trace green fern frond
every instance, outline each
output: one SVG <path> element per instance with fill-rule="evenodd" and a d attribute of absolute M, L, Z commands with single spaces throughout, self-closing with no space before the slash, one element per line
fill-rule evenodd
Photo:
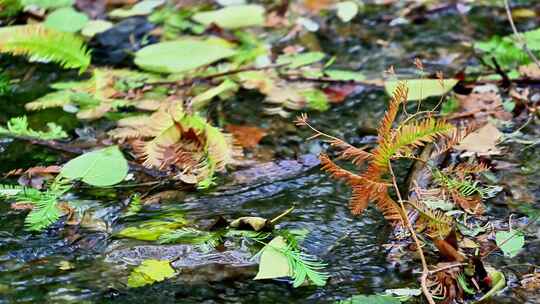
<path fill-rule="evenodd" d="M 41 97 L 31 102 L 25 104 L 25 108 L 30 111 L 42 110 L 45 109 L 58 107 L 62 107 L 66 105 L 71 103 L 71 98 L 75 93 L 69 90 L 58 91 L 52 92 Z"/>
<path fill-rule="evenodd" d="M 413 206 L 420 214 L 420 217 L 426 221 L 428 226 L 429 231 L 432 236 L 435 234 L 442 239 L 446 237 L 451 230 L 453 226 L 453 219 L 445 214 L 441 211 L 432 209 L 420 202 L 416 201 L 409 201 L 409 204 Z"/>
<path fill-rule="evenodd" d="M 324 286 L 329 277 L 328 273 L 322 271 L 326 266 L 327 264 L 319 261 L 315 256 L 306 254 L 289 246 L 285 249 L 280 250 L 286 257 L 288 261 L 290 269 L 292 270 L 293 287 L 298 287 L 304 283 L 308 279 L 314 284 L 318 286 Z"/>
<path fill-rule="evenodd" d="M 12 197 L 18 195 L 20 192 L 24 191 L 25 187 L 17 185 L 14 185 L 0 184 L 0 197 Z"/>
<path fill-rule="evenodd" d="M 380 143 L 375 152 L 373 162 L 378 166 L 382 168 L 387 166 L 390 159 L 395 156 L 400 154 L 405 155 L 412 153 L 412 150 L 422 146 L 429 142 L 433 141 L 437 138 L 445 135 L 453 131 L 455 128 L 452 124 L 432 118 L 426 118 L 424 120 L 403 125 L 393 133 L 391 137 Z"/>
<path fill-rule="evenodd" d="M 44 140 L 52 140 L 65 138 L 69 135 L 59 126 L 52 122 L 47 124 L 48 130 L 46 131 L 37 131 L 29 128 L 28 121 L 25 115 L 20 117 L 11 118 L 8 122 L 6 127 L 0 127 L 0 135 L 8 136 L 21 137 L 29 137 Z"/>
<path fill-rule="evenodd" d="M 72 34 L 60 32 L 50 29 L 45 28 L 40 23 L 35 25 L 17 26 L 3 29 L 0 33 L 0 52 L 9 53 L 15 55 L 23 55 L 35 60 L 57 63 L 66 69 L 75 68 L 79 69 L 80 73 L 84 72 L 90 64 L 91 58 L 90 53 L 83 40 Z"/>
<path fill-rule="evenodd" d="M 457 190 L 461 195 L 465 197 L 469 197 L 477 194 L 484 198 L 488 197 L 489 190 L 480 186 L 478 181 L 472 181 L 471 179 L 467 178 L 460 179 L 449 176 L 445 174 L 441 171 L 437 169 L 433 169 L 433 174 L 434 180 L 439 184 L 449 190 Z"/>

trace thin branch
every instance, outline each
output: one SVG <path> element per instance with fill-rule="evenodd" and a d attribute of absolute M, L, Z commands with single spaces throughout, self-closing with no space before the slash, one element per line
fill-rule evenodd
<path fill-rule="evenodd" d="M 397 181 L 390 162 L 388 162 L 389 172 L 392 177 L 392 182 L 395 189 L 398 200 L 403 213 L 402 217 L 415 243 L 421 260 L 422 266 L 421 285 L 422 291 L 427 300 L 429 304 L 435 304 L 431 294 L 427 286 L 427 279 L 429 275 L 429 271 L 425 257 L 416 233 L 409 220 L 407 214 L 397 183 Z"/>
<path fill-rule="evenodd" d="M 454 268 L 469 265 L 466 263 L 457 263 L 453 264 L 445 266 L 429 271 L 429 275 L 432 275 L 441 271 Z"/>
<path fill-rule="evenodd" d="M 517 40 L 522 44 L 523 49 L 539 68 L 540 68 L 540 62 L 538 59 L 527 46 L 526 42 L 522 35 L 517 29 L 514 22 L 509 2 L 508 0 L 504 0 L 504 3 L 507 17 L 513 31 L 515 35 Z"/>

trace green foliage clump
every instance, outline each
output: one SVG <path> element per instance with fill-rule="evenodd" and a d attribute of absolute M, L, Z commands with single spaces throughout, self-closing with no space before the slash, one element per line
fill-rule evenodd
<path fill-rule="evenodd" d="M 0 18 L 9 17 L 11 17 L 16 15 L 21 11 L 23 7 L 20 2 L 19 0 L 0 0 Z"/>
<path fill-rule="evenodd" d="M 43 140 L 52 140 L 65 138 L 69 135 L 59 126 L 52 122 L 47 123 L 48 131 L 40 131 L 34 130 L 29 128 L 28 121 L 26 116 L 19 117 L 11 118 L 8 122 L 6 127 L 0 127 L 0 135 L 18 137 L 28 137 Z"/>
<path fill-rule="evenodd" d="M 90 54 L 83 40 L 73 34 L 60 32 L 50 29 L 45 28 L 40 24 L 34 25 L 16 26 L 0 29 L 0 53 L 7 53 L 15 55 L 24 55 L 35 61 L 48 62 L 54 62 L 67 69 L 78 68 L 81 73 L 85 71 L 90 64 L 91 59 Z"/>

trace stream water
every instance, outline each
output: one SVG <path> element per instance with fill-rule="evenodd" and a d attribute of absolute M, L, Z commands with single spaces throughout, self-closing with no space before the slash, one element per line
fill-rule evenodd
<path fill-rule="evenodd" d="M 156 303 L 311 303 L 330 302 L 358 294 L 371 294 L 389 289 L 418 286 L 413 271 L 417 264 L 406 262 L 398 263 L 387 261 L 385 245 L 391 230 L 375 210 L 369 209 L 362 217 L 353 217 L 347 207 L 350 191 L 344 186 L 334 182 L 316 168 L 308 168 L 286 173 L 277 180 L 235 190 L 227 195 L 222 195 L 223 187 L 209 193 L 189 194 L 152 210 L 147 210 L 128 220 L 119 218 L 124 205 L 115 189 L 99 192 L 83 189 L 70 197 L 70 201 L 92 213 L 99 220 L 82 228 L 52 229 L 39 234 L 24 232 L 24 214 L 11 209 L 8 203 L 0 203 L 0 303 L 142 303 L 152 301 Z M 307 251 L 327 262 L 331 278 L 325 288 L 305 287 L 295 289 L 286 281 L 252 281 L 255 268 L 249 266 L 239 272 L 224 266 L 209 269 L 202 274 L 191 274 L 143 288 L 129 289 L 124 283 L 131 267 L 110 259 L 111 251 L 149 244 L 142 241 L 116 239 L 111 235 L 127 225 L 173 213 L 180 214 L 193 223 L 204 223 L 218 215 L 231 219 L 241 216 L 252 215 L 270 218 L 293 205 L 297 208 L 284 219 L 279 227 L 308 229 L 310 233 L 303 244 Z M 338 64 L 348 68 L 361 69 L 372 77 L 378 77 L 391 64 L 395 65 L 399 74 L 412 74 L 414 57 L 422 57 L 428 71 L 443 70 L 448 73 L 457 72 L 469 64 L 478 64 L 473 60 L 465 60 L 471 52 L 465 43 L 510 31 L 502 12 L 494 13 L 492 8 L 474 8 L 465 22 L 455 9 L 446 9 L 428 14 L 416 23 L 390 27 L 384 17 L 390 12 L 368 7 L 363 18 L 349 25 L 334 24 L 314 37 L 326 53 L 336 55 Z M 355 144 L 371 140 L 364 131 L 375 128 L 388 99 L 380 89 L 364 88 L 343 103 L 324 113 L 310 115 L 315 125 Z M 317 142 L 304 142 L 307 133 L 296 132 L 290 120 L 265 116 L 261 124 L 274 128 L 272 135 L 261 142 L 264 149 L 273 149 L 277 158 L 294 159 L 301 155 L 318 153 L 322 146 Z M 39 66 L 19 85 L 14 95 L 2 101 L 1 120 L 24 113 L 24 103 L 45 93 L 47 83 L 74 75 L 61 75 L 50 66 Z M 523 145 L 515 144 L 507 161 L 517 164 L 511 170 L 498 174 L 498 178 L 511 181 L 518 177 L 529 182 L 519 184 L 519 190 L 539 200 L 540 156 L 536 148 L 523 150 Z M 16 168 L 54 163 L 58 158 L 54 152 L 25 142 L 2 139 L 0 143 L 0 173 Z M 238 100 L 224 106 L 225 116 L 233 123 L 261 123 L 258 115 L 261 111 L 260 96 L 239 96 Z M 80 126 L 75 118 L 56 109 L 29 115 L 32 123 L 54 121 L 72 129 Z M 538 303 L 537 297 L 508 290 L 494 300 L 498 303 Z M 521 255 L 510 262 L 494 255 L 493 262 L 495 267 L 513 263 L 540 264 L 540 254 Z M 508 209 L 503 199 L 499 198 L 487 208 L 504 218 L 516 209 Z M 538 239 L 528 238 L 527 252 L 537 253 L 540 248 Z M 28 67 L 21 68 L 22 62 L 10 61 L 2 66 L 28 73 Z M 533 126 L 525 130 L 538 137 L 538 129 Z M 509 281 L 514 285 L 517 278 L 510 272 Z M 60 269 L 68 261 L 71 269 Z M 531 21 L 530 28 L 539 26 Z"/>

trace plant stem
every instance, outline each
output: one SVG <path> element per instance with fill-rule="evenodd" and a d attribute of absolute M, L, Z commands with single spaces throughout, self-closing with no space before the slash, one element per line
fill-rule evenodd
<path fill-rule="evenodd" d="M 540 68 L 540 62 L 538 59 L 527 46 L 526 42 L 521 33 L 519 33 L 515 25 L 512 15 L 510 6 L 508 0 L 504 0 L 504 3 L 507 17 L 513 31 L 516 37 L 522 45 L 523 49 L 539 68 Z"/>
<path fill-rule="evenodd" d="M 396 192 L 400 206 L 402 210 L 402 216 L 403 220 L 411 235 L 416 245 L 418 253 L 420 257 L 422 265 L 421 286 L 422 291 L 427 300 L 429 304 L 435 304 L 431 294 L 427 286 L 427 280 L 429 273 L 429 271 L 425 257 L 419 241 L 415 231 L 410 222 L 407 215 L 407 212 L 404 206 L 403 200 L 401 196 L 395 175 L 393 171 L 392 166 L 390 162 L 388 162 L 389 171 L 392 178 L 392 182 Z"/>

